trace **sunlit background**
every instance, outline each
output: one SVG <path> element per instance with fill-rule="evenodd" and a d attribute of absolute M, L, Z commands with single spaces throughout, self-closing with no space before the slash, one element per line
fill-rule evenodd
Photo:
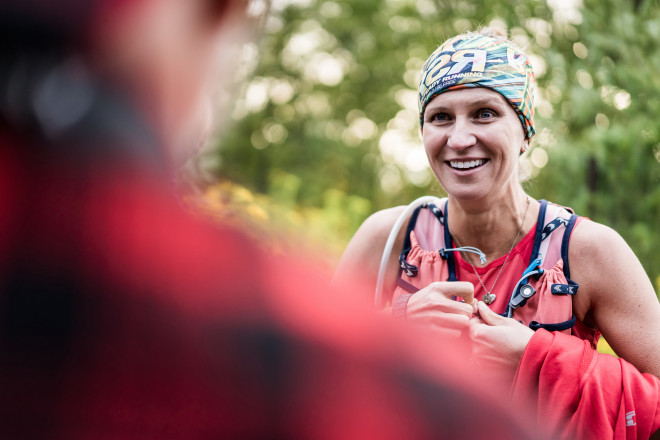
<path fill-rule="evenodd" d="M 228 136 L 211 138 L 195 168 L 203 189 L 195 201 L 196 208 L 214 217 L 231 218 L 258 234 L 276 252 L 294 243 L 321 246 L 330 265 L 334 263 L 361 222 L 375 210 L 406 203 L 423 194 L 444 195 L 430 171 L 419 134 L 416 89 L 420 69 L 427 56 L 447 37 L 486 25 L 504 32 L 531 57 L 537 78 L 536 103 L 537 134 L 528 153 L 522 159 L 522 171 L 528 179 L 526 189 L 534 196 L 574 208 L 578 213 L 614 227 L 634 249 L 653 281 L 660 285 L 660 132 L 657 117 L 660 113 L 660 8 L 656 1 L 632 0 L 478 0 L 470 1 L 442 0 L 272 0 L 270 4 L 256 2 L 266 13 L 260 41 L 244 47 L 234 95 L 239 99 L 230 114 L 234 124 Z"/>

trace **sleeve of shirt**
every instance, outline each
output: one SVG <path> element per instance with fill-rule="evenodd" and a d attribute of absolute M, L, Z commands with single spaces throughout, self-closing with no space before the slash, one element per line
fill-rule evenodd
<path fill-rule="evenodd" d="M 659 396 L 660 380 L 653 375 L 641 373 L 625 360 L 593 350 L 589 343 L 578 338 L 557 332 L 551 333 L 541 329 L 534 334 L 523 355 L 512 388 L 512 396 L 519 404 L 530 405 L 536 410 L 538 421 L 562 438 L 601 439 L 607 438 L 620 439 L 647 439 L 660 428 Z"/>

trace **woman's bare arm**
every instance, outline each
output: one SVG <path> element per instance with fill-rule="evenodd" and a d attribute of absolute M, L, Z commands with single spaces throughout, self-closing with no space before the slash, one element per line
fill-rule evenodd
<path fill-rule="evenodd" d="M 373 302 L 378 271 L 386 242 L 392 228 L 398 217 L 404 211 L 405 205 L 376 212 L 364 221 L 349 243 L 339 263 L 335 276 L 335 280 L 338 284 L 345 280 L 360 280 L 367 289 L 364 293 Z M 391 297 L 398 273 L 398 257 L 402 247 L 406 229 L 404 226 L 399 232 L 389 259 L 384 287 L 384 296 L 387 300 Z"/>
<path fill-rule="evenodd" d="M 592 221 L 585 220 L 578 225 L 573 233 L 569 248 L 569 261 L 572 279 L 580 285 L 578 292 L 573 300 L 575 315 L 586 324 L 598 328 L 617 354 L 631 363 L 641 371 L 653 374 L 660 377 L 660 304 L 650 281 L 638 259 L 620 235 L 610 228 Z"/>

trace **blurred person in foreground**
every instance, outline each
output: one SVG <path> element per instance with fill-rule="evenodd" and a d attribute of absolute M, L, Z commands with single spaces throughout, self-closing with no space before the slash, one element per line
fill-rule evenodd
<path fill-rule="evenodd" d="M 0 378 L 0 430 L 5 438 L 65 439 L 194 438 L 474 438 L 509 439 L 532 437 L 525 418 L 513 418 L 484 386 L 471 383 L 471 375 L 458 347 L 408 336 L 412 330 L 373 318 L 359 306 L 329 293 L 325 276 L 311 264 L 265 255 L 237 230 L 197 223 L 184 212 L 171 194 L 170 177 L 189 145 L 197 145 L 203 119 L 198 110 L 211 80 L 216 79 L 214 61 L 229 66 L 232 60 L 213 56 L 242 40 L 248 24 L 245 1 L 179 0 L 5 0 L 0 6 L 0 253 Z M 468 415 L 474 407 L 483 408 L 476 424 Z M 452 352 L 455 359 L 446 359 L 442 352 Z"/>
<path fill-rule="evenodd" d="M 534 133 L 534 75 L 529 58 L 507 38 L 488 29 L 477 32 L 470 32 L 448 39 L 431 54 L 422 69 L 419 87 L 419 117 L 422 139 L 433 174 L 448 194 L 447 198 L 425 197 L 409 205 L 379 211 L 366 220 L 349 243 L 338 268 L 336 280 L 361 276 L 371 285 L 364 296 L 375 297 L 376 306 L 396 316 L 435 327 L 469 328 L 479 377 L 484 381 L 511 385 L 515 396 L 539 389 L 538 415 L 567 437 L 605 438 L 627 436 L 645 438 L 659 427 L 655 414 L 658 403 L 657 377 L 660 373 L 660 306 L 651 282 L 629 246 L 615 231 L 544 200 L 534 200 L 524 191 L 519 174 L 519 159 L 529 148 Z M 616 352 L 632 364 L 598 355 L 594 350 L 601 331 Z M 452 300 L 450 296 L 466 298 L 474 295 L 479 305 Z M 564 345 L 577 347 L 576 351 L 563 350 Z M 540 361 L 533 366 L 526 363 L 533 358 Z M 633 378 L 643 384 L 636 388 Z M 472 306 L 478 314 L 472 319 Z"/>

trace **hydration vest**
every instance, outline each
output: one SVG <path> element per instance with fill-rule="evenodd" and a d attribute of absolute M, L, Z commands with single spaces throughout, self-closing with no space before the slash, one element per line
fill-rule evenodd
<path fill-rule="evenodd" d="M 515 266 L 505 267 L 505 271 L 516 270 L 520 272 L 513 277 L 519 280 L 510 291 L 497 293 L 506 296 L 506 304 L 503 311 L 501 300 L 498 305 L 502 315 L 516 319 L 534 330 L 541 328 L 573 334 L 591 342 L 595 347 L 600 333 L 577 320 L 572 310 L 572 296 L 578 293 L 578 284 L 571 279 L 568 257 L 568 247 L 572 231 L 581 218 L 566 208 L 541 200 L 539 213 L 530 257 L 525 270 Z M 403 294 L 412 294 L 434 281 L 458 281 L 455 253 L 466 248 L 453 248 L 448 225 L 447 198 L 430 201 L 426 198 L 425 202 L 415 207 L 410 216 L 402 250 L 399 257 L 399 275 L 393 298 Z M 473 248 L 466 249 L 472 252 L 482 252 Z"/>

